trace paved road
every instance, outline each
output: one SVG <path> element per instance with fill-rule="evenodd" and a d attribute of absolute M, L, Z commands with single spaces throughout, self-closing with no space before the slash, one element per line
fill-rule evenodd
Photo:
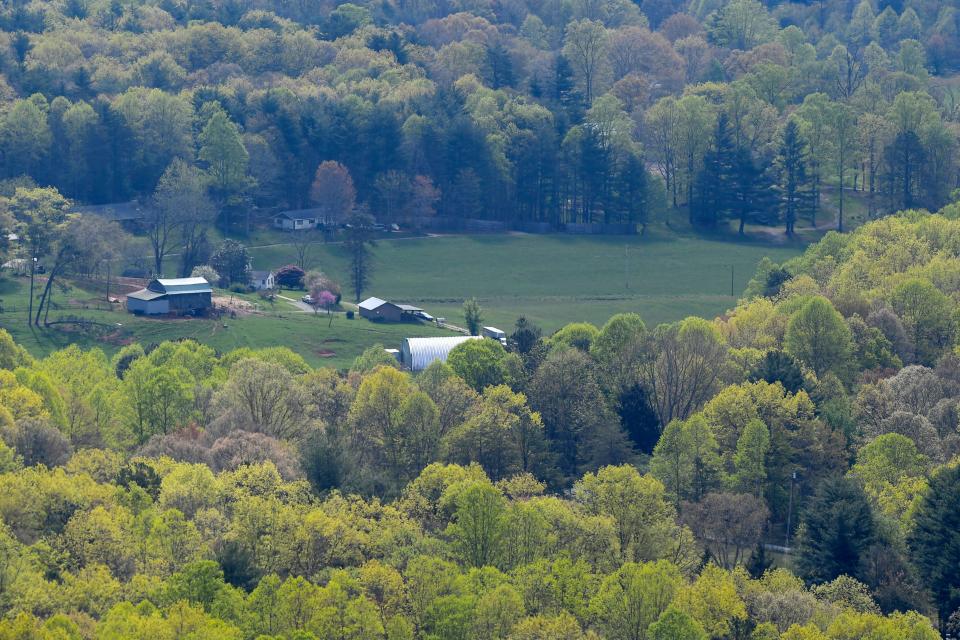
<path fill-rule="evenodd" d="M 299 311 L 306 313 L 313 313 L 315 312 L 314 308 L 310 305 L 305 303 L 301 300 L 292 298 L 278 294 L 276 297 L 288 303 Z"/>

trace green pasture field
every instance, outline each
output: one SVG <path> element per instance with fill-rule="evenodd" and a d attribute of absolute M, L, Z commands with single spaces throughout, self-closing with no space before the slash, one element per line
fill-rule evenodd
<path fill-rule="evenodd" d="M 48 327 L 29 327 L 27 323 L 28 281 L 24 278 L 8 278 L 0 282 L 0 295 L 4 310 L 0 315 L 0 325 L 34 355 L 40 357 L 75 342 L 84 348 L 99 347 L 111 354 L 133 341 L 144 345 L 185 338 L 193 339 L 224 352 L 240 347 L 261 348 L 275 346 L 285 346 L 300 354 L 313 366 L 349 367 L 355 357 L 368 347 L 378 343 L 397 349 L 403 336 L 453 335 L 447 331 L 419 324 L 375 324 L 359 318 L 348 320 L 344 314 L 334 314 L 332 321 L 322 312 L 318 314 L 302 313 L 281 301 L 265 306 L 263 313 L 220 318 L 160 318 L 138 317 L 127 313 L 121 305 L 109 305 L 90 293 L 71 286 L 56 295 L 57 306 L 50 312 L 49 321 L 61 321 Z M 82 325 L 62 321 L 74 318 L 95 323 Z"/>
<path fill-rule="evenodd" d="M 803 244 L 769 244 L 668 234 L 637 237 L 506 234 L 492 235 L 380 238 L 373 249 L 375 269 L 367 295 L 413 304 L 462 327 L 462 302 L 476 296 L 484 310 L 484 322 L 509 332 L 518 316 L 524 315 L 549 333 L 570 322 L 587 321 L 601 326 L 613 313 L 638 312 L 651 326 L 692 315 L 714 318 L 733 306 L 764 255 L 780 262 L 801 252 Z M 121 305 L 108 305 L 101 296 L 72 285 L 58 287 L 49 320 L 59 322 L 47 328 L 30 328 L 26 321 L 28 280 L 8 275 L 0 284 L 0 325 L 38 357 L 75 342 L 85 347 L 99 346 L 111 354 L 129 342 L 151 343 L 183 338 L 195 339 L 224 352 L 239 347 L 288 346 L 316 366 L 347 367 L 362 350 L 377 343 L 396 348 L 403 337 L 450 334 L 434 326 L 417 324 L 381 324 L 337 314 L 330 324 L 326 315 L 303 313 L 280 299 L 271 305 L 259 301 L 262 312 L 234 317 L 168 319 L 136 317 L 125 312 Z M 296 252 L 285 233 L 262 233 L 251 248 L 255 269 L 273 269 L 296 260 Z M 309 249 L 309 267 L 326 272 L 343 284 L 345 301 L 350 299 L 345 248 L 340 243 L 316 244 Z M 79 318 L 87 324 L 62 322 Z M 243 296 L 256 304 L 256 295 Z M 300 292 L 285 292 L 290 297 L 298 297 Z"/>
<path fill-rule="evenodd" d="M 364 295 L 417 305 L 456 324 L 462 324 L 462 301 L 475 296 L 484 309 L 485 321 L 507 331 L 521 314 L 550 332 L 574 320 L 601 324 L 615 313 L 630 311 L 640 313 L 649 324 L 673 321 L 691 315 L 713 318 L 735 305 L 758 263 L 766 255 L 779 263 L 802 252 L 803 244 L 770 244 L 674 235 L 655 237 L 502 234 L 381 239 L 373 249 L 375 266 L 371 285 Z M 348 257 L 343 245 L 318 243 L 309 249 L 308 267 L 321 270 L 343 283 L 345 300 L 350 297 L 347 273 Z M 273 244 L 251 248 L 255 269 L 272 269 L 294 261 L 297 255 L 290 244 Z"/>

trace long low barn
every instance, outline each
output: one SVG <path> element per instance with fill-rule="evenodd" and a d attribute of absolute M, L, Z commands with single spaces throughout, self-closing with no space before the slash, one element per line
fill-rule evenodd
<path fill-rule="evenodd" d="M 212 288 L 206 279 L 199 277 L 194 278 L 166 279 L 153 279 L 146 288 L 127 295 L 127 309 L 130 313 L 146 315 L 179 314 L 192 314 L 205 311 L 212 306 Z"/>
<path fill-rule="evenodd" d="M 451 336 L 443 337 L 406 338 L 401 343 L 400 357 L 402 366 L 415 372 L 421 371 L 437 360 L 445 362 L 451 350 L 468 340 L 483 339 L 479 336 Z"/>
<path fill-rule="evenodd" d="M 358 304 L 359 313 L 361 317 L 375 321 L 397 322 L 406 321 L 412 321 L 416 320 L 416 314 L 424 310 L 412 305 L 392 303 L 375 297 L 371 297 Z"/>

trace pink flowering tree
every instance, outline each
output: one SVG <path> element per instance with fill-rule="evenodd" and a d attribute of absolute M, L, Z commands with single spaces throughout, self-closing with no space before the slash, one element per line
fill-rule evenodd
<path fill-rule="evenodd" d="M 337 303 L 336 295 L 327 290 L 322 290 L 316 300 L 316 304 L 326 309 L 329 319 L 328 327 L 332 325 L 332 309 Z"/>

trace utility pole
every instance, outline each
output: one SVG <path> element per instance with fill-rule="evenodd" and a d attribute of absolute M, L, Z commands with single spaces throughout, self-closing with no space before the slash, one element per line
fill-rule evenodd
<path fill-rule="evenodd" d="M 789 544 L 792 522 L 792 513 L 794 497 L 794 489 L 797 476 L 797 472 L 793 470 L 791 477 L 790 495 L 789 498 L 788 515 L 786 527 L 785 542 L 785 548 L 789 549 Z"/>
<path fill-rule="evenodd" d="M 629 272 L 628 251 L 629 245 L 625 243 L 625 251 L 624 255 L 625 259 L 624 264 L 625 289 L 629 289 Z"/>

